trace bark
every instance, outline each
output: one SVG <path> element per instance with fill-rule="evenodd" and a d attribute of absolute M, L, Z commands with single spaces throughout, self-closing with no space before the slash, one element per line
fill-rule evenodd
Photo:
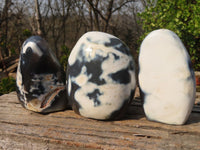
<path fill-rule="evenodd" d="M 41 36 L 45 35 L 44 34 L 44 31 L 42 25 L 42 21 L 41 16 L 40 9 L 39 5 L 38 0 L 35 0 L 35 5 L 36 15 L 37 29 L 37 34 Z"/>
<path fill-rule="evenodd" d="M 63 15 L 62 19 L 62 23 L 63 35 L 63 40 L 62 44 L 65 45 L 65 41 L 66 37 L 65 30 L 66 19 L 65 12 L 65 0 L 62 0 L 62 17 Z"/>
<path fill-rule="evenodd" d="M 66 0 L 62 0 L 62 26 L 60 31 L 60 35 L 61 33 L 63 36 L 63 40 L 62 44 L 65 45 L 66 39 L 66 21 L 67 21 L 69 16 L 72 3 L 71 0 L 67 0 L 66 2 Z"/>
<path fill-rule="evenodd" d="M 93 28 L 93 15 L 91 6 L 89 6 L 89 10 L 90 22 L 90 29 L 92 32 Z"/>
<path fill-rule="evenodd" d="M 99 9 L 98 11 L 99 0 L 96 0 L 94 4 L 93 1 L 94 0 L 87 0 L 90 5 L 91 9 L 92 8 L 94 15 L 94 20 L 95 30 L 100 31 L 99 14 L 100 15 L 102 15 L 102 18 L 103 16 L 100 11 Z"/>
<path fill-rule="evenodd" d="M 112 15 L 113 3 L 114 0 L 110 0 L 108 5 L 107 10 L 106 16 L 104 22 L 105 20 L 104 31 L 105 32 L 107 32 L 108 27 L 111 16 Z"/>

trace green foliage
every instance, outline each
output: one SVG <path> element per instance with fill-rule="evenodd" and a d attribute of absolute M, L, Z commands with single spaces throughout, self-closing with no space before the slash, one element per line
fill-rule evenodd
<path fill-rule="evenodd" d="M 70 54 L 70 51 L 68 47 L 64 45 L 62 46 L 61 47 L 61 52 L 60 63 L 64 70 L 66 70 L 68 62 L 68 58 Z"/>
<path fill-rule="evenodd" d="M 15 91 L 15 87 L 16 83 L 15 79 L 11 77 L 5 77 L 7 78 L 3 78 L 0 83 L 0 95 L 9 93 L 10 92 Z"/>
<path fill-rule="evenodd" d="M 11 54 L 12 55 L 16 55 L 16 52 L 14 48 L 12 48 L 14 47 L 10 48 Z"/>
<path fill-rule="evenodd" d="M 141 17 L 144 33 L 141 38 L 140 42 L 148 33 L 156 29 L 163 28 L 169 29 L 173 31 L 180 37 L 187 49 L 191 57 L 192 63 L 195 70 L 200 70 L 200 0 L 174 0 L 176 1 L 168 0 L 158 0 L 156 6 L 153 6 L 147 7 L 145 11 L 138 15 Z"/>
<path fill-rule="evenodd" d="M 30 37 L 32 34 L 30 30 L 28 29 L 24 29 L 22 33 L 24 37 Z"/>

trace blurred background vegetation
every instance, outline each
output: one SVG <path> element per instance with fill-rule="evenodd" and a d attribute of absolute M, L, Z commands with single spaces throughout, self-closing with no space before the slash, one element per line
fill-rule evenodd
<path fill-rule="evenodd" d="M 7 72 L 6 77 L 9 73 L 6 71 L 7 65 L 6 60 L 12 57 L 18 59 L 22 43 L 29 37 L 32 35 L 39 35 L 46 39 L 59 60 L 64 69 L 66 69 L 67 59 L 73 47 L 82 34 L 88 31 L 94 31 L 92 30 L 107 32 L 118 37 L 126 43 L 130 49 L 137 63 L 138 52 L 141 42 L 146 35 L 153 30 L 161 28 L 166 28 L 172 30 L 180 37 L 187 49 L 191 57 L 193 67 L 196 71 L 200 71 L 200 0 L 177 0 L 175 1 L 167 0 L 88 0 L 0 0 L 0 65 L 1 69 L 0 72 Z M 1 81 L 1 90 L 6 93 L 2 87 L 8 88 L 4 86 L 4 84 L 12 87 L 14 79 L 7 78 Z M 1 80 L 3 77 L 1 74 L 0 76 Z"/>

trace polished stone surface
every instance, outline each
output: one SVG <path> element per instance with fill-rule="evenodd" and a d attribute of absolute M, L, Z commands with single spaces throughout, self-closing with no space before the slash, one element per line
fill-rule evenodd
<path fill-rule="evenodd" d="M 38 36 L 32 36 L 23 43 L 22 49 L 20 54 L 20 58 L 18 66 L 17 73 L 16 81 L 18 98 L 21 103 L 25 108 L 36 112 L 45 113 L 62 110 L 66 108 L 67 104 L 66 86 L 66 78 L 65 73 L 62 69 L 57 59 L 49 47 L 45 40 Z"/>
<path fill-rule="evenodd" d="M 139 56 L 139 82 L 140 88 L 142 92 L 144 100 L 144 105 L 143 105 L 146 116 L 149 120 L 151 120 L 169 124 L 175 124 L 177 125 L 184 124 L 187 120 L 191 112 L 195 99 L 195 94 L 196 90 L 194 73 L 191 64 L 190 58 L 186 49 L 181 41 L 177 35 L 173 32 L 169 30 L 165 29 L 160 29 L 152 32 L 145 38 L 141 45 Z"/>
<path fill-rule="evenodd" d="M 106 33 L 100 32 L 88 32 L 82 36 L 76 44 L 71 53 L 68 60 L 68 64 L 67 79 L 68 79 L 67 88 L 69 99 L 75 112 L 85 117 L 102 120 L 115 119 L 121 116 L 122 112 L 124 112 L 132 99 L 134 94 L 136 84 L 135 77 L 135 71 L 134 62 L 129 50 L 129 49 L 121 40 L 114 36 Z"/>

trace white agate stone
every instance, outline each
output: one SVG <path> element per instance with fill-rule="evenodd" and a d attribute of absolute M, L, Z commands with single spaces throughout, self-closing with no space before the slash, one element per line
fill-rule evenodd
<path fill-rule="evenodd" d="M 187 120 L 191 112 L 195 99 L 195 95 L 196 89 L 194 73 L 191 64 L 190 58 L 186 49 L 181 41 L 177 35 L 173 32 L 169 30 L 165 29 L 160 29 L 152 32 L 144 39 L 142 43 L 140 48 L 139 59 L 139 85 L 142 92 L 144 96 L 144 103 L 143 105 L 146 116 L 149 120 L 160 122 L 168 124 L 180 125 L 184 124 Z"/>
<path fill-rule="evenodd" d="M 71 101 L 73 110 L 77 113 L 85 117 L 102 120 L 115 119 L 119 117 L 126 109 L 131 100 L 132 100 L 136 84 L 135 79 L 135 71 L 133 59 L 130 53 L 129 49 L 121 40 L 114 36 L 101 32 L 88 32 L 81 37 L 73 49 L 69 57 L 68 62 L 68 66 L 67 77 L 68 81 L 67 86 L 67 91 L 69 96 L 69 100 Z"/>

